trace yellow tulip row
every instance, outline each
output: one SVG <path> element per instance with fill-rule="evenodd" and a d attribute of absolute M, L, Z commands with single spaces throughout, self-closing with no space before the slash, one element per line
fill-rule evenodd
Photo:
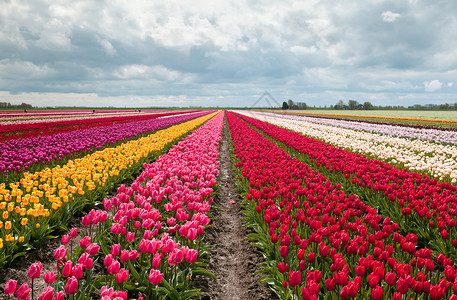
<path fill-rule="evenodd" d="M 57 215 L 64 205 L 67 209 L 77 200 L 83 203 L 88 203 L 98 190 L 102 190 L 111 180 L 130 168 L 141 163 L 149 156 L 163 149 L 168 145 L 213 117 L 216 112 L 156 132 L 148 136 L 127 142 L 115 147 L 97 151 L 82 158 L 68 161 L 64 166 L 57 166 L 51 169 L 47 168 L 34 174 L 25 173 L 23 178 L 18 182 L 9 184 L 9 188 L 0 183 L 0 256 L 5 242 L 28 242 L 27 234 L 31 231 L 35 231 L 48 222 L 50 217 Z M 32 233 L 32 239 L 37 238 Z"/>

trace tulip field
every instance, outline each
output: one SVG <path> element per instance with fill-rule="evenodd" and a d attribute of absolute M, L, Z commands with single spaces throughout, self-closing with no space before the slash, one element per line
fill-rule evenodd
<path fill-rule="evenodd" d="M 202 299 L 201 280 L 219 280 L 213 273 L 216 263 L 210 254 L 223 245 L 210 243 L 211 229 L 218 220 L 214 216 L 225 196 L 219 189 L 221 159 L 231 160 L 231 173 L 239 203 L 229 202 L 241 210 L 248 233 L 245 243 L 252 243 L 262 257 L 258 270 L 261 282 L 279 299 L 457 299 L 457 132 L 449 128 L 350 120 L 256 111 L 165 111 L 136 113 L 120 111 L 89 114 L 82 111 L 54 113 L 43 111 L 31 116 L 10 113 L 0 116 L 0 269 L 8 270 L 30 252 L 42 249 L 51 241 L 58 241 L 49 264 L 38 260 L 27 266 L 24 278 L 4 278 L 2 299 Z M 231 145 L 228 157 L 221 157 L 221 143 L 224 138 Z M 229 135 L 223 135 L 223 128 L 228 128 Z"/>

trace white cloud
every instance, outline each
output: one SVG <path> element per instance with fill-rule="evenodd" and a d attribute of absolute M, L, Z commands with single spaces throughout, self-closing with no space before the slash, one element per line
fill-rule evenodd
<path fill-rule="evenodd" d="M 428 82 L 424 82 L 424 90 L 428 92 L 433 92 L 442 88 L 442 83 L 438 80 L 432 80 Z"/>
<path fill-rule="evenodd" d="M 394 22 L 399 18 L 401 17 L 401 14 L 392 12 L 393 11 L 383 11 L 381 15 L 384 22 Z"/>
<path fill-rule="evenodd" d="M 452 87 L 453 86 L 453 82 L 448 82 L 447 85 L 448 87 Z"/>

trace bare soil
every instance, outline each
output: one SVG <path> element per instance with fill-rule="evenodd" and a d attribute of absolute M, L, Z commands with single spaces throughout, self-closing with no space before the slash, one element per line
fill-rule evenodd
<path fill-rule="evenodd" d="M 212 223 L 213 227 L 208 229 L 206 243 L 211 247 L 210 251 L 209 271 L 215 275 L 217 279 L 201 279 L 197 287 L 202 288 L 202 300 L 225 299 L 229 300 L 236 299 L 279 299 L 266 285 L 259 282 L 263 274 L 256 274 L 260 269 L 259 265 L 264 259 L 257 250 L 246 238 L 249 232 L 244 227 L 243 215 L 240 206 L 242 199 L 236 192 L 235 176 L 232 170 L 233 166 L 230 158 L 231 154 L 229 147 L 230 140 L 228 125 L 225 121 L 220 149 L 220 170 L 217 180 L 219 186 L 218 193 L 213 204 L 212 215 L 213 219 Z"/>

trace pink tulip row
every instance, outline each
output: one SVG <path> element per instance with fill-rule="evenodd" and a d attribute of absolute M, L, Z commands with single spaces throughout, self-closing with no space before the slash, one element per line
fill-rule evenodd
<path fill-rule="evenodd" d="M 78 233 L 76 227 L 62 237 L 62 245 L 53 252 L 56 263 L 55 272 L 42 273 L 41 263 L 35 263 L 30 267 L 28 275 L 33 285 L 33 279 L 42 276 L 49 285 L 39 296 L 40 300 L 62 299 L 66 296 L 107 299 L 125 299 L 134 297 L 151 299 L 166 296 L 185 299 L 199 295 L 197 291 L 191 289 L 191 278 L 196 275 L 212 275 L 202 268 L 204 263 L 202 255 L 203 243 L 200 238 L 210 221 L 208 214 L 212 200 L 211 196 L 218 172 L 219 145 L 223 124 L 224 113 L 219 113 L 172 148 L 153 163 L 144 165 L 144 170 L 130 187 L 120 186 L 115 197 L 103 201 L 105 210 L 91 210 L 81 221 L 86 228 Z M 5 287 L 5 293 L 15 296 L 19 299 L 28 299 L 33 290 L 27 282 L 18 287 L 18 282 L 10 279 Z M 95 277 L 93 269 L 97 267 L 103 275 Z"/>
<path fill-rule="evenodd" d="M 391 222 L 390 218 L 380 215 L 375 208 L 365 204 L 355 195 L 349 195 L 342 191 L 340 184 L 334 185 L 324 176 L 290 155 L 262 136 L 240 119 L 229 113 L 228 117 L 242 188 L 247 194 L 247 220 L 256 230 L 257 243 L 268 258 L 265 280 L 274 286 L 274 290 L 280 298 L 297 297 L 304 299 L 322 299 L 326 297 L 388 299 L 407 299 L 411 297 L 428 297 L 432 299 L 457 298 L 457 270 L 452 260 L 441 252 L 434 261 L 431 249 L 417 247 L 417 234 L 400 235 L 398 231 L 399 224 Z"/>

